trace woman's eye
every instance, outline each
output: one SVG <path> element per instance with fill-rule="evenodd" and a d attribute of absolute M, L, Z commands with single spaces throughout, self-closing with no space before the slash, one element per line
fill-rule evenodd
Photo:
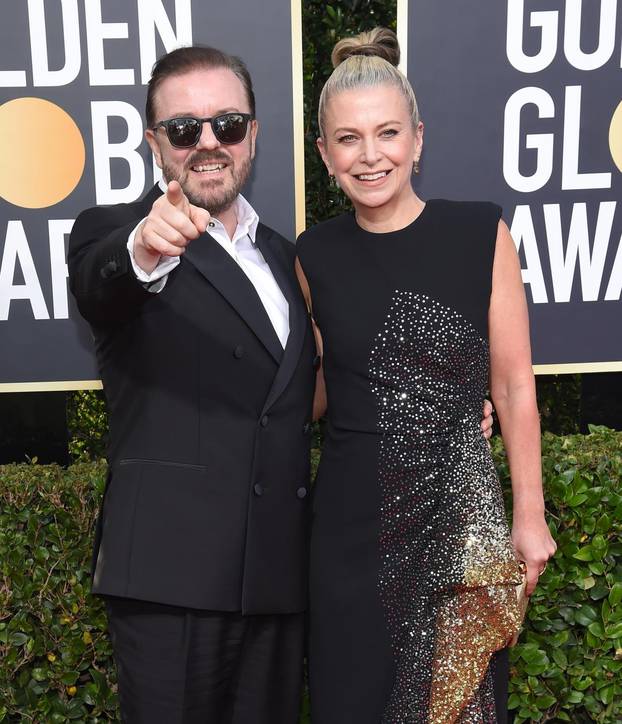
<path fill-rule="evenodd" d="M 337 141 L 341 143 L 344 142 L 347 143 L 352 142 L 357 139 L 356 138 L 353 134 L 346 134 L 344 135 L 339 137 Z"/>
<path fill-rule="evenodd" d="M 381 134 L 385 137 L 390 137 L 394 136 L 398 133 L 397 129 L 387 128 L 389 129 L 384 129 Z"/>

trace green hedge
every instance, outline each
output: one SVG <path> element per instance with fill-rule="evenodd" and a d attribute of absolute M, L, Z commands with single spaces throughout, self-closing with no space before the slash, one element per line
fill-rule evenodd
<path fill-rule="evenodd" d="M 102 605 L 88 594 L 90 553 L 95 512 L 104 486 L 106 463 L 76 464 L 65 470 L 56 466 L 18 465 L 0 467 L 0 722 L 117 721 L 114 673 Z M 533 598 L 521 643 L 513 651 L 510 705 L 517 714 L 516 721 L 621 722 L 622 718 L 622 434 L 597 427 L 587 436 L 556 437 L 546 434 L 543 439 L 545 484 L 550 520 L 559 549 Z M 507 488 L 507 467 L 500 439 L 494 439 L 493 450 Z"/>
<path fill-rule="evenodd" d="M 516 712 L 516 721 L 622 722 L 622 433 L 591 426 L 591 435 L 559 437 L 548 434 L 543 435 L 543 470 L 549 523 L 558 547 L 557 555 L 549 564 L 531 601 L 521 642 L 512 652 L 512 671 L 509 706 Z M 497 437 L 492 444 L 505 491 L 509 486 L 509 475 L 501 440 Z"/>
<path fill-rule="evenodd" d="M 104 486 L 106 465 L 101 462 L 75 465 L 65 470 L 57 466 L 17 465 L 0 467 L 0 721 L 17 722 L 118 721 L 113 685 L 114 675 L 104 613 L 100 602 L 89 595 L 90 582 L 89 567 L 94 518 Z"/>

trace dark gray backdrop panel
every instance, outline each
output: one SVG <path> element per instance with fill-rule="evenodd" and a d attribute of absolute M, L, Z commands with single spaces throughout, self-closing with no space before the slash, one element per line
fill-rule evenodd
<path fill-rule="evenodd" d="M 254 172 L 244 193 L 257 209 L 263 221 L 291 239 L 295 239 L 292 107 L 291 18 L 290 0 L 265 0 L 260 3 L 231 0 L 220 2 L 192 0 L 193 43 L 210 44 L 241 56 L 249 66 L 254 82 L 260 131 Z M 27 86 L 22 88 L 0 88 L 0 104 L 26 95 L 50 100 L 66 110 L 81 130 L 86 146 L 86 165 L 80 183 L 66 199 L 48 209 L 32 210 L 18 207 L 0 198 L 0 261 L 3 253 L 8 220 L 22 220 L 48 309 L 52 318 L 52 294 L 47 225 L 49 219 L 74 219 L 81 210 L 96 203 L 92 152 L 91 101 L 127 101 L 144 117 L 145 86 L 141 85 L 137 2 L 151 2 L 146 0 L 107 0 L 101 2 L 103 22 L 129 23 L 129 38 L 104 40 L 106 68 L 133 68 L 135 76 L 135 86 L 90 86 L 89 81 L 84 2 L 79 2 L 82 62 L 79 75 L 70 85 L 58 87 L 33 87 L 28 26 L 28 6 L 26 2 L 13 3 L 0 26 L 0 70 L 26 70 Z M 69 319 L 33 320 L 30 303 L 19 300 L 11 302 L 9 320 L 0 322 L 0 383 L 94 380 L 98 378 L 88 327 L 81 320 L 69 295 Z M 45 16 L 51 70 L 61 68 L 64 62 L 60 0 L 45 0 Z M 129 176 L 125 162 L 112 161 L 112 186 L 126 186 Z M 153 178 L 147 144 L 143 142 L 140 151 L 146 162 L 145 191 L 152 186 Z M 123 121 L 110 123 L 110 140 L 122 141 L 127 132 Z M 175 29 L 175 0 L 163 0 L 163 4 Z M 157 56 L 166 50 L 158 36 Z M 14 282 L 21 282 L 19 269 Z"/>
<path fill-rule="evenodd" d="M 410 0 L 408 8 L 408 75 L 416 91 L 426 131 L 421 174 L 415 185 L 422 198 L 488 199 L 503 205 L 505 221 L 510 225 L 517 205 L 530 205 L 549 302 L 533 304 L 529 285 L 525 286 L 529 303 L 534 364 L 617 362 L 622 361 L 621 301 L 603 301 L 622 231 L 622 176 L 611 159 L 607 139 L 610 120 L 622 97 L 621 45 L 622 31 L 622 7 L 618 4 L 615 51 L 605 66 L 593 71 L 577 70 L 566 61 L 563 48 L 565 2 L 558 0 L 526 0 L 523 47 L 526 54 L 533 55 L 540 51 L 540 30 L 529 26 L 530 11 L 560 11 L 557 54 L 550 66 L 538 73 L 522 73 L 509 63 L 506 52 L 507 1 L 478 3 L 452 0 Z M 587 203 L 592 245 L 598 207 L 600 201 L 618 201 L 598 301 L 582 302 L 579 273 L 576 269 L 570 302 L 554 302 L 542 204 L 561 204 L 562 229 L 566 241 L 573 203 Z M 505 181 L 503 172 L 504 114 L 506 103 L 515 90 L 534 85 L 548 92 L 555 102 L 555 118 L 539 120 L 534 105 L 527 106 L 522 112 L 520 170 L 527 175 L 535 170 L 535 151 L 524 147 L 525 133 L 555 133 L 553 175 L 543 188 L 526 194 L 514 190 Z M 579 166 L 580 171 L 612 172 L 612 188 L 597 190 L 561 190 L 561 168 L 565 86 L 582 86 L 582 105 Z M 586 54 L 598 47 L 599 2 L 588 0 L 584 2 L 580 44 Z"/>

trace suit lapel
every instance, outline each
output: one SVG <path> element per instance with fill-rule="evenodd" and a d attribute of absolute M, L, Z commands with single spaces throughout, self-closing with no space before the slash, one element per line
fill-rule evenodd
<path fill-rule="evenodd" d="M 256 243 L 270 268 L 289 305 L 289 335 L 280 365 L 265 403 L 262 414 L 266 412 L 284 391 L 296 368 L 300 355 L 307 327 L 307 313 L 303 298 L 294 275 L 293 261 L 283 251 L 280 247 L 280 243 L 269 229 L 260 224 L 257 230 Z"/>
<path fill-rule="evenodd" d="M 284 350 L 254 286 L 226 251 L 207 233 L 203 234 L 186 248 L 182 261 L 187 260 L 209 281 L 232 306 L 255 334 L 279 365 L 278 370 L 264 406 L 264 413 L 276 401 L 285 389 L 295 370 L 299 359 L 308 325 L 306 306 L 295 277 L 292 260 L 283 251 L 271 230 L 259 223 L 255 241 L 289 304 L 289 336 Z M 144 200 L 150 209 L 153 202 L 162 192 L 157 184 Z"/>
<path fill-rule="evenodd" d="M 234 308 L 274 358 L 279 364 L 283 357 L 283 348 L 261 301 L 253 285 L 244 273 L 230 256 L 209 234 L 205 233 L 188 245 L 184 256 L 221 294 Z"/>

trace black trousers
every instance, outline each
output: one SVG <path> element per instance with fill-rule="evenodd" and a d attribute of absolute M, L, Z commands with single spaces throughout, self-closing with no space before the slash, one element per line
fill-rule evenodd
<path fill-rule="evenodd" d="M 238 613 L 203 611 L 133 600 L 107 597 L 106 602 L 109 626 L 118 675 L 119 697 L 122 721 L 126 724 L 297 724 L 300 710 L 303 670 L 304 614 L 243 616 Z"/>

